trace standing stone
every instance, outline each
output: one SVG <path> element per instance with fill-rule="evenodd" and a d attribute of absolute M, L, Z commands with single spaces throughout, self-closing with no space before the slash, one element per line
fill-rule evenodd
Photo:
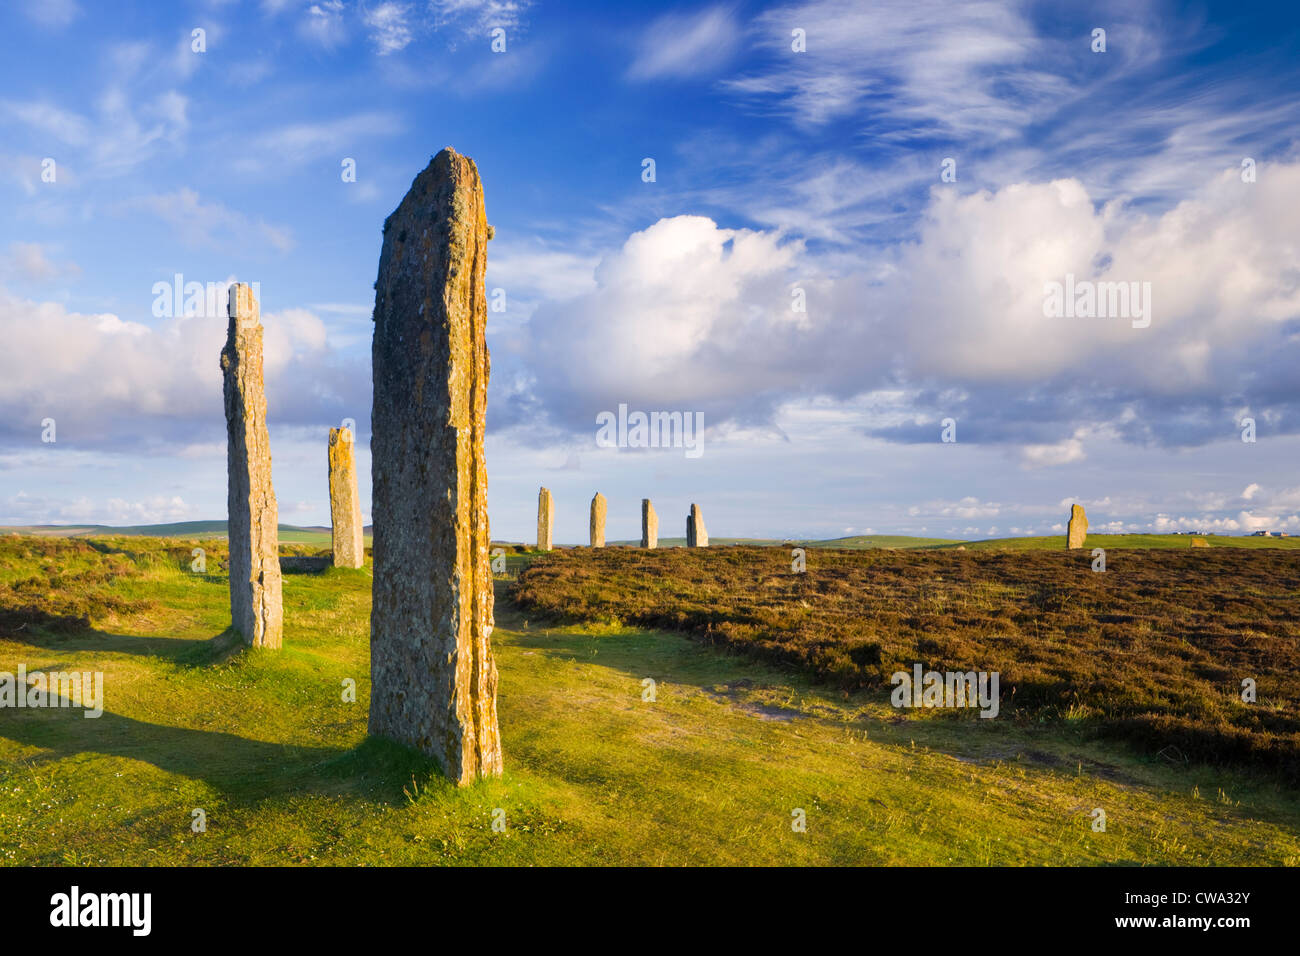
<path fill-rule="evenodd" d="M 653 549 L 657 547 L 658 533 L 658 519 L 650 499 L 646 498 L 642 503 L 642 529 L 641 548 Z"/>
<path fill-rule="evenodd" d="M 1073 504 L 1067 530 L 1067 549 L 1077 549 L 1083 547 L 1088 526 L 1088 522 L 1083 507 L 1078 504 Z"/>
<path fill-rule="evenodd" d="M 702 513 L 698 505 L 693 504 L 687 518 L 687 547 L 708 547 L 708 535 L 702 517 Z"/>
<path fill-rule="evenodd" d="M 228 301 L 228 338 L 221 355 L 224 403 L 228 435 L 228 509 L 229 579 L 232 625 L 249 645 L 274 649 L 281 648 L 283 618 L 281 573 L 278 551 L 278 508 L 272 484 L 272 467 L 267 426 L 263 373 L 263 334 L 257 302 L 249 286 L 241 283 L 230 286 Z"/>
<path fill-rule="evenodd" d="M 602 494 L 596 493 L 592 500 L 590 508 L 590 547 L 597 548 L 605 546 L 605 525 L 607 510 L 607 500 Z"/>
<path fill-rule="evenodd" d="M 549 489 L 542 487 L 539 491 L 537 527 L 537 550 L 542 551 L 553 551 L 553 499 Z"/>
<path fill-rule="evenodd" d="M 363 526 L 354 457 L 354 438 L 348 427 L 329 429 L 328 469 L 332 530 L 332 559 L 334 567 L 359 568 L 364 564 Z"/>
<path fill-rule="evenodd" d="M 484 440 L 489 360 L 486 344 L 485 266 L 489 231 L 478 170 L 472 160 L 444 148 L 416 178 L 404 200 L 385 223 L 374 310 L 372 439 L 373 509 L 373 598 L 371 620 L 371 676 L 370 733 L 396 739 L 436 759 L 458 785 L 502 772 L 502 756 L 496 709 L 497 672 L 489 640 L 494 624 Z"/>

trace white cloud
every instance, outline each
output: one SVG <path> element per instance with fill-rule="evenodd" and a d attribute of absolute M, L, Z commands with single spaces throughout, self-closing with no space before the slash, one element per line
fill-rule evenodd
<path fill-rule="evenodd" d="M 352 156 L 372 138 L 395 135 L 403 131 L 403 124 L 397 115 L 386 112 L 366 112 L 322 122 L 306 122 L 278 125 L 272 130 L 255 136 L 247 155 L 234 164 L 235 168 L 250 172 L 283 171 L 308 163 L 324 159 L 332 159 L 336 167 L 344 157 Z"/>
<path fill-rule="evenodd" d="M 223 248 L 235 247 L 246 248 L 251 236 L 256 236 L 277 251 L 283 253 L 293 249 L 295 242 L 289 228 L 269 224 L 260 219 L 253 219 L 240 211 L 231 209 L 216 201 L 204 202 L 195 190 L 182 188 L 172 193 L 141 196 L 122 202 L 117 208 L 121 210 L 142 210 L 152 214 L 170 225 L 181 240 L 188 246 Z"/>
<path fill-rule="evenodd" d="M 909 517 L 935 518 L 939 517 L 956 518 L 968 520 L 973 519 L 999 516 L 1003 511 L 1002 505 L 992 502 L 984 502 L 973 496 L 968 496 L 956 501 L 937 500 L 909 507 L 906 512 Z"/>
<path fill-rule="evenodd" d="M 851 0 L 816 0 L 764 11 L 751 26 L 751 39 L 776 58 L 778 65 L 765 73 L 752 73 L 727 82 L 730 90 L 757 98 L 802 123 L 819 124 L 856 112 L 869 100 L 872 111 L 886 122 L 877 135 L 913 137 L 939 132 L 952 136 L 1004 138 L 1034 118 L 1036 104 L 1054 107 L 1067 92 L 1070 84 L 1038 67 L 1064 58 L 1046 56 L 1047 48 L 1016 4 L 993 2 L 952 4 L 936 0 L 880 0 L 867 5 Z M 805 29 L 807 52 L 792 52 L 792 28 Z"/>
<path fill-rule="evenodd" d="M 1023 446 L 1020 450 L 1023 466 L 1032 468 L 1065 465 L 1083 460 L 1086 456 L 1082 442 L 1077 438 L 1070 438 L 1054 444 L 1034 444 Z"/>
<path fill-rule="evenodd" d="M 39 243 L 14 242 L 9 245 L 7 254 L 0 257 L 0 276 L 6 276 L 29 282 L 39 282 L 62 278 L 74 277 L 82 273 L 77 263 L 52 261 L 48 256 L 46 246 Z"/>
<path fill-rule="evenodd" d="M 719 229 L 712 220 L 692 215 L 662 220 L 628 238 L 621 249 L 604 257 L 594 273 L 595 290 L 561 305 L 549 303 L 538 310 L 529 323 L 527 349 L 546 401 L 566 406 L 584 421 L 600 409 L 616 407 L 616 400 L 649 403 L 655 408 L 680 407 L 679 402 L 699 403 L 711 397 L 753 393 L 756 367 L 766 378 L 764 384 L 791 387 L 798 375 L 769 351 L 783 336 L 793 335 L 801 317 L 792 311 L 788 274 L 803 246 L 764 232 Z"/>
<path fill-rule="evenodd" d="M 6 409 L 0 432 L 30 444 L 39 434 L 37 423 L 50 416 L 57 422 L 58 450 L 102 447 L 118 451 L 167 445 L 189 447 L 216 439 L 224 430 L 219 359 L 228 329 L 223 317 L 172 318 L 153 325 L 123 319 L 112 313 L 87 314 L 68 311 L 60 304 L 16 299 L 0 291 L 0 334 L 9 346 L 0 353 L 0 406 Z M 305 309 L 262 314 L 264 330 L 264 369 L 271 425 L 329 422 L 369 404 L 366 376 L 336 359 L 321 319 Z"/>
<path fill-rule="evenodd" d="M 47 27 L 60 28 L 67 26 L 80 15 L 81 10 L 75 0 L 25 0 L 23 10 L 26 16 L 39 25 Z"/>
<path fill-rule="evenodd" d="M 1255 184 L 1244 184 L 1233 167 L 1193 190 L 1183 202 L 1157 215 L 1115 201 L 1098 208 L 1080 182 L 1025 183 L 963 196 L 936 186 L 915 238 L 866 261 L 813 249 L 779 231 L 729 230 L 699 215 L 661 219 L 603 256 L 594 273 L 595 287 L 569 301 L 547 301 L 531 316 L 525 342 L 540 407 L 558 423 L 584 429 L 593 413 L 626 401 L 706 410 L 713 427 L 729 420 L 762 425 L 781 402 L 821 394 L 841 400 L 877 391 L 902 392 L 914 421 L 873 419 L 873 433 L 910 441 L 932 441 L 933 410 L 963 421 L 963 440 L 1014 443 L 1027 467 L 1083 461 L 1089 433 L 1174 445 L 1201 443 L 1225 432 L 1243 398 L 1263 421 L 1289 422 L 1278 401 L 1300 404 L 1292 386 L 1300 341 L 1290 324 L 1300 318 L 1300 278 L 1294 270 L 1294 237 L 1300 230 L 1300 162 L 1273 162 Z M 1045 287 L 1071 274 L 1083 280 L 1151 283 L 1150 327 L 1134 328 L 1130 318 L 1057 318 L 1044 314 Z M 791 311 L 795 286 L 806 292 L 807 313 Z M 572 280 L 584 281 L 584 265 L 575 260 Z"/>
<path fill-rule="evenodd" d="M 121 86 L 111 85 L 102 92 L 95 103 L 96 113 L 93 118 L 69 111 L 47 102 L 5 102 L 0 105 L 6 113 L 43 136 L 52 137 L 79 157 L 83 156 L 90 171 L 103 176 L 121 175 L 150 158 L 163 145 L 180 146 L 188 127 L 188 99 L 174 90 L 166 90 L 135 104 Z M 53 158 L 63 160 L 56 149 Z"/>
<path fill-rule="evenodd" d="M 636 56 L 626 72 L 629 79 L 646 80 L 665 77 L 687 77 L 715 70 L 731 56 L 737 46 L 740 30 L 729 7 L 716 6 L 688 14 L 671 13 L 660 17 L 646 28 L 639 41 Z"/>
<path fill-rule="evenodd" d="M 401 51 L 412 42 L 412 32 L 408 21 L 411 14 L 410 4 L 391 2 L 385 2 L 363 12 L 363 21 L 370 30 L 370 37 L 378 54 L 382 56 Z"/>
<path fill-rule="evenodd" d="M 534 297 L 554 301 L 564 301 L 595 290 L 594 272 L 601 259 L 595 255 L 577 253 L 536 240 L 512 244 L 502 243 L 499 238 L 492 246 L 488 265 L 490 286 L 505 288 L 509 297 Z"/>
<path fill-rule="evenodd" d="M 308 6 L 299 22 L 298 31 L 300 35 L 317 43 L 328 50 L 340 45 L 348 38 L 343 15 L 345 4 L 340 0 L 319 0 Z"/>
<path fill-rule="evenodd" d="M 429 0 L 429 9 L 433 13 L 435 29 L 450 27 L 458 28 L 467 35 L 478 34 L 485 36 L 491 28 L 501 27 L 509 31 L 525 26 L 524 16 L 532 4 L 531 0 Z"/>

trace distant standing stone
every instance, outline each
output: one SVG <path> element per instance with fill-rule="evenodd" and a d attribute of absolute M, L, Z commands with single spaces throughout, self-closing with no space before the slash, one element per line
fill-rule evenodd
<path fill-rule="evenodd" d="M 653 549 L 657 547 L 658 533 L 658 523 L 657 516 L 650 499 L 646 498 L 642 503 L 642 529 L 641 548 Z"/>
<path fill-rule="evenodd" d="M 597 548 L 605 546 L 605 526 L 607 511 L 607 499 L 598 492 L 592 499 L 590 509 L 590 547 Z"/>
<path fill-rule="evenodd" d="M 550 490 L 542 486 L 539 491 L 537 526 L 537 550 L 550 552 L 553 548 L 553 499 Z"/>
<path fill-rule="evenodd" d="M 355 465 L 354 438 L 350 430 L 345 427 L 329 429 L 328 468 L 332 529 L 332 558 L 334 567 L 359 568 L 364 565 L 363 525 Z"/>
<path fill-rule="evenodd" d="M 1075 549 L 1083 547 L 1088 527 L 1088 522 L 1083 507 L 1078 504 L 1073 504 L 1071 510 L 1067 532 L 1067 549 Z"/>
<path fill-rule="evenodd" d="M 370 733 L 398 740 L 434 758 L 457 785 L 502 773 L 502 756 L 496 709 L 497 671 L 489 642 L 494 623 L 484 439 L 489 360 L 486 343 L 485 269 L 488 234 L 480 176 L 473 161 L 447 148 L 436 155 L 385 224 L 374 307 L 372 436 L 374 581 L 371 621 L 371 674 Z"/>
<path fill-rule="evenodd" d="M 702 517 L 702 512 L 698 505 L 692 504 L 687 520 L 687 547 L 708 547 L 708 535 Z"/>
<path fill-rule="evenodd" d="M 228 507 L 229 579 L 232 625 L 252 647 L 281 648 L 283 619 L 281 572 L 278 551 L 278 508 L 272 484 L 272 467 L 267 426 L 263 374 L 263 334 L 257 302 L 249 286 L 241 283 L 230 286 L 228 302 L 228 338 L 221 355 L 224 402 L 228 435 Z"/>

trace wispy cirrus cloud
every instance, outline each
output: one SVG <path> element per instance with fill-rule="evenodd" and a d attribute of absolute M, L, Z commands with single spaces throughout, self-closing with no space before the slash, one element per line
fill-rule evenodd
<path fill-rule="evenodd" d="M 197 191 L 184 187 L 170 193 L 144 195 L 122 201 L 113 207 L 115 212 L 146 212 L 167 223 L 182 242 L 191 247 L 226 248 L 245 248 L 250 238 L 256 236 L 277 252 L 286 253 L 294 248 L 295 241 L 290 228 L 273 225 L 216 201 L 203 201 Z"/>
<path fill-rule="evenodd" d="M 304 121 L 276 126 L 250 136 L 243 134 L 252 148 L 246 148 L 230 165 L 233 170 L 255 176 L 282 174 L 316 161 L 329 160 L 336 166 L 343 157 L 356 155 L 367 142 L 379 138 L 398 135 L 405 130 L 405 123 L 397 113 L 372 111 L 318 121 Z"/>
<path fill-rule="evenodd" d="M 435 29 L 456 29 L 465 34 L 483 34 L 495 26 L 514 31 L 526 25 L 525 15 L 532 5 L 531 0 L 429 0 L 428 8 L 432 16 Z"/>
<path fill-rule="evenodd" d="M 404 49 L 412 42 L 413 34 L 410 19 L 412 15 L 412 6 L 406 3 L 392 2 L 384 2 L 363 11 L 362 18 L 370 33 L 370 38 L 378 54 L 382 56 L 398 52 Z"/>
<path fill-rule="evenodd" d="M 630 80 L 643 81 L 654 79 L 689 77 L 716 70 L 730 58 L 739 45 L 741 30 L 732 7 L 716 5 L 694 13 L 672 13 L 661 16 L 642 31 L 637 42 L 635 57 L 625 74 Z"/>

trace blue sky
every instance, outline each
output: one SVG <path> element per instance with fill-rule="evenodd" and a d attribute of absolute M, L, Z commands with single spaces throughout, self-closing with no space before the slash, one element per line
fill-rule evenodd
<path fill-rule="evenodd" d="M 1300 154 L 1300 14 L 1292 4 L 813 2 L 795 3 L 294 2 L 100 3 L 40 0 L 0 10 L 8 54 L 0 67 L 0 380 L 0 523 L 143 523 L 224 516 L 225 444 L 218 365 L 224 317 L 155 315 L 156 283 L 260 283 L 276 491 L 285 523 L 326 524 L 325 429 L 349 417 L 358 421 L 362 499 L 369 499 L 370 316 L 383 221 L 433 153 L 449 144 L 478 162 L 496 238 L 489 249 L 488 290 L 503 289 L 505 311 L 490 313 L 489 496 L 495 537 L 531 539 L 539 484 L 556 494 L 558 542 L 582 542 L 592 493 L 610 498 L 610 538 L 638 536 L 640 498 L 652 496 L 669 535 L 698 501 L 713 535 L 796 536 L 903 533 L 966 537 L 1057 532 L 1077 499 L 1097 530 L 1300 530 Z M 703 414 L 704 451 L 597 447 L 596 415 L 619 408 Z M 1150 283 L 1150 319 L 1045 316 L 1044 285 L 1065 278 Z M 956 420 L 956 442 L 941 442 L 942 419 Z M 1256 419 L 1256 442 L 1240 441 L 1245 417 Z M 56 420 L 57 441 L 41 442 L 45 418 Z"/>

